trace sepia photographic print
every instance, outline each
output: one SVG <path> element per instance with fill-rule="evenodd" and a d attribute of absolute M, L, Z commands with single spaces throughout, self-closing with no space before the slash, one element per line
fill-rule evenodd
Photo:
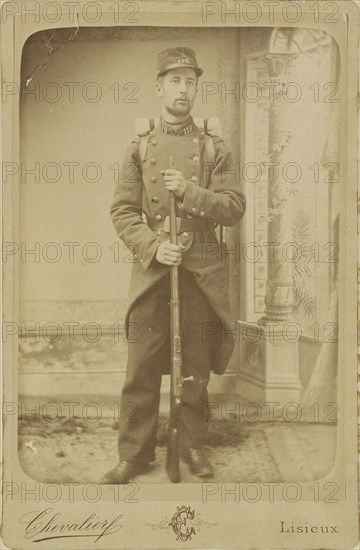
<path fill-rule="evenodd" d="M 3 234 L 3 541 L 7 548 L 292 548 L 354 548 L 358 543 L 356 301 L 357 234 L 356 215 L 357 168 L 358 8 L 353 1 L 206 2 L 160 1 L 33 3 L 21 0 L 4 2 L 1 8 L 1 82 Z"/>

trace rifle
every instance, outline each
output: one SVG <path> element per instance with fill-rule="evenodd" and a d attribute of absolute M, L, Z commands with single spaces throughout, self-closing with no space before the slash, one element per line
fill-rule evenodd
<path fill-rule="evenodd" d="M 170 270 L 171 284 L 171 297 L 170 301 L 171 317 L 171 379 L 170 402 L 170 412 L 167 453 L 166 462 L 166 469 L 169 479 L 174 483 L 180 482 L 179 455 L 179 427 L 181 400 L 183 379 L 182 374 L 181 338 L 180 333 L 180 304 L 178 278 L 178 266 L 171 266 Z M 174 193 L 170 191 L 170 242 L 177 245 L 177 229 L 176 206 Z M 172 157 L 170 157 L 170 167 L 174 169 L 174 162 Z"/>

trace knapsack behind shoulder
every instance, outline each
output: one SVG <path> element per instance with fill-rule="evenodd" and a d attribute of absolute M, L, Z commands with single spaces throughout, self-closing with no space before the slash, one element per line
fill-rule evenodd
<path fill-rule="evenodd" d="M 213 141 L 213 137 L 223 138 L 223 134 L 220 119 L 217 117 L 212 117 L 208 118 L 195 118 L 194 122 L 204 133 L 204 142 L 206 154 L 209 163 L 215 163 L 215 150 Z M 137 118 L 135 121 L 135 130 L 137 135 L 140 139 L 139 148 L 139 156 L 142 164 L 146 155 L 148 139 L 147 137 L 150 132 L 156 127 L 159 122 L 159 118 Z"/>

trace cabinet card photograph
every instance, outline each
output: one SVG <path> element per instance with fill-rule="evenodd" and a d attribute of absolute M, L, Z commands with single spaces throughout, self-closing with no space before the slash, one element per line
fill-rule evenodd
<path fill-rule="evenodd" d="M 356 217 L 357 153 L 358 8 L 353 1 L 315 2 L 205 2 L 160 1 L 32 3 L 22 0 L 4 2 L 1 9 L 3 252 L 3 541 L 7 548 L 87 548 L 350 549 L 358 544 L 356 303 L 357 233 Z"/>

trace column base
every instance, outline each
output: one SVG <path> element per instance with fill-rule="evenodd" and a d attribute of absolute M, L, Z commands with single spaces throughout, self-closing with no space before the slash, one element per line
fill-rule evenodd
<path fill-rule="evenodd" d="M 236 390 L 245 402 L 255 402 L 259 404 L 266 402 L 276 402 L 282 405 L 292 402 L 300 403 L 303 389 L 299 378 L 299 347 L 296 333 L 288 331 L 284 332 L 285 323 L 280 323 L 263 325 L 238 321 L 240 338 L 240 364 L 237 379 Z"/>

